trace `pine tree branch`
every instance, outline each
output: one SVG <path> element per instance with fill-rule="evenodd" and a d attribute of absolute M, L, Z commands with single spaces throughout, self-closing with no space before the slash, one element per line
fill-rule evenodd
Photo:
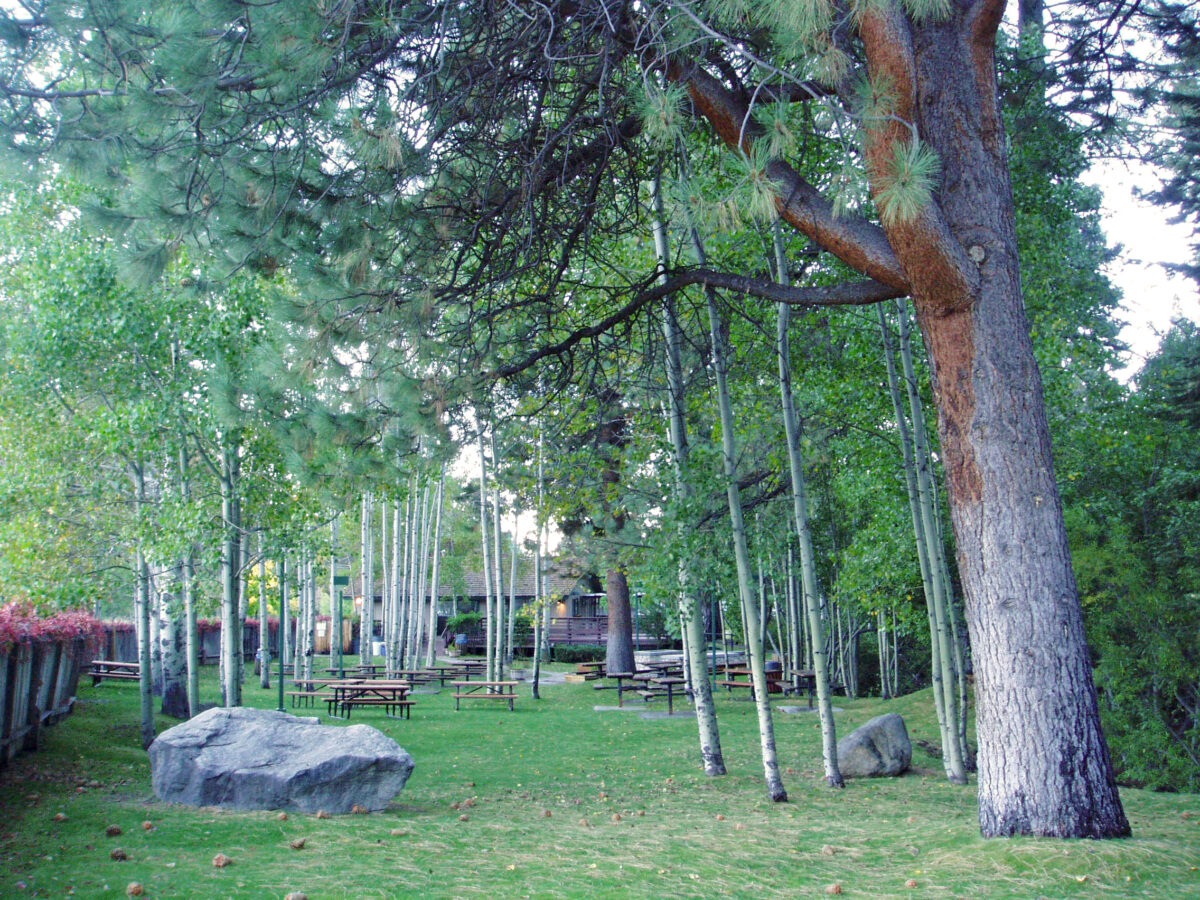
<path fill-rule="evenodd" d="M 880 196 L 897 175 L 894 170 L 898 149 L 916 145 L 920 138 L 917 122 L 917 62 L 911 23 L 897 1 L 870 5 L 863 15 L 860 30 L 873 90 L 878 93 L 881 108 L 863 119 L 866 168 L 871 191 L 881 209 L 887 212 Z M 973 296 L 978 273 L 951 232 L 935 200 L 931 198 L 913 214 L 901 217 L 885 226 L 889 243 L 923 300 L 944 309 L 953 309 L 966 297 Z"/>
<path fill-rule="evenodd" d="M 784 161 L 776 159 L 768 165 L 768 173 L 778 188 L 780 216 L 820 245 L 855 269 L 904 293 L 908 293 L 908 282 L 882 229 L 866 220 L 852 216 L 834 216 L 832 203 Z M 712 76 L 698 67 L 673 62 L 667 65 L 667 78 L 686 86 L 694 104 L 728 146 L 749 153 L 762 128 L 751 118 L 749 107 Z"/>
<path fill-rule="evenodd" d="M 488 378 L 507 378 L 525 371 L 544 359 L 561 356 L 569 352 L 581 342 L 602 335 L 631 318 L 648 305 L 688 286 L 700 284 L 791 305 L 810 306 L 862 306 L 904 296 L 906 292 L 877 281 L 850 282 L 831 286 L 811 287 L 794 287 L 780 284 L 768 278 L 756 278 L 698 267 L 673 271 L 661 283 L 655 275 L 654 285 L 640 291 L 622 307 L 599 322 L 573 331 L 560 341 L 540 348 L 515 361 L 501 366 L 486 374 Z"/>

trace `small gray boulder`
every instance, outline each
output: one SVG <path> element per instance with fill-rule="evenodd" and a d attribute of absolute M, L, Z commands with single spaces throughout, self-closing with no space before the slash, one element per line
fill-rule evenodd
<path fill-rule="evenodd" d="M 912 760 L 912 747 L 903 718 L 899 714 L 890 713 L 872 719 L 837 743 L 838 766 L 843 777 L 897 776 L 907 770 Z"/>
<path fill-rule="evenodd" d="M 403 789 L 415 765 L 412 757 L 392 739 L 366 724 L 341 727 L 322 726 L 317 719 L 296 717 L 283 712 L 245 708 L 213 708 L 162 733 L 149 747 L 154 791 L 161 800 L 195 806 L 216 806 L 240 809 L 282 809 L 313 813 L 324 810 L 332 814 L 350 813 L 355 806 L 381 811 Z"/>

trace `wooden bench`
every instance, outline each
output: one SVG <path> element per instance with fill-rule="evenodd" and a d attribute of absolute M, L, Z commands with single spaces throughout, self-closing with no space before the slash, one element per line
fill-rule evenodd
<path fill-rule="evenodd" d="M 398 718 L 411 718 L 411 708 L 416 701 L 405 699 L 396 699 L 373 697 L 362 697 L 340 701 L 328 696 L 326 699 L 331 715 L 335 714 L 331 711 L 335 705 L 341 710 L 341 714 L 346 718 L 350 718 L 352 709 L 356 707 L 365 708 L 383 708 L 386 715 Z"/>
<path fill-rule="evenodd" d="M 310 706 L 315 706 L 315 698 L 328 696 L 318 691 L 303 691 L 298 690 L 286 692 L 292 707 L 299 705 Z"/>
<path fill-rule="evenodd" d="M 93 685 L 99 684 L 103 679 L 140 681 L 140 664 L 136 662 L 127 662 L 107 660 L 92 660 L 90 667 L 90 673 Z"/>
<path fill-rule="evenodd" d="M 460 701 L 465 700 L 482 700 L 486 699 L 507 700 L 510 711 L 513 711 L 516 697 L 516 687 L 519 682 L 513 681 L 451 681 L 452 686 L 457 690 L 454 694 L 456 705 L 456 710 L 460 710 Z"/>

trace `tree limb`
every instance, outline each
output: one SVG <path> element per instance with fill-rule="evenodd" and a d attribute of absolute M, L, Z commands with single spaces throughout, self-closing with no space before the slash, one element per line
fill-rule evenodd
<path fill-rule="evenodd" d="M 783 160 L 775 159 L 768 165 L 768 173 L 778 188 L 780 214 L 783 219 L 855 269 L 904 293 L 908 293 L 908 281 L 882 229 L 866 220 L 853 216 L 835 216 L 832 204 Z M 667 78 L 686 86 L 697 110 L 707 119 L 728 146 L 749 153 L 755 140 L 761 133 L 761 127 L 751 118 L 749 108 L 721 83 L 700 68 L 671 63 L 667 68 Z"/>

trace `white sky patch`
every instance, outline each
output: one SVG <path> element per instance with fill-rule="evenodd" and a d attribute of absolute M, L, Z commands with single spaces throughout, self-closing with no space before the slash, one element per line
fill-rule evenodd
<path fill-rule="evenodd" d="M 1121 255 L 1109 268 L 1109 276 L 1123 292 L 1122 313 L 1127 323 L 1120 335 L 1133 349 L 1127 368 L 1120 376 L 1123 380 L 1133 375 L 1156 349 L 1172 318 L 1178 315 L 1200 323 L 1200 286 L 1193 280 L 1169 272 L 1160 264 L 1191 262 L 1191 229 L 1185 224 L 1169 224 L 1175 210 L 1152 204 L 1135 196 L 1135 190 L 1152 190 L 1160 183 L 1153 168 L 1145 164 L 1107 161 L 1095 165 L 1084 176 L 1085 181 L 1099 186 L 1103 192 L 1103 227 L 1111 245 L 1122 247 Z"/>

